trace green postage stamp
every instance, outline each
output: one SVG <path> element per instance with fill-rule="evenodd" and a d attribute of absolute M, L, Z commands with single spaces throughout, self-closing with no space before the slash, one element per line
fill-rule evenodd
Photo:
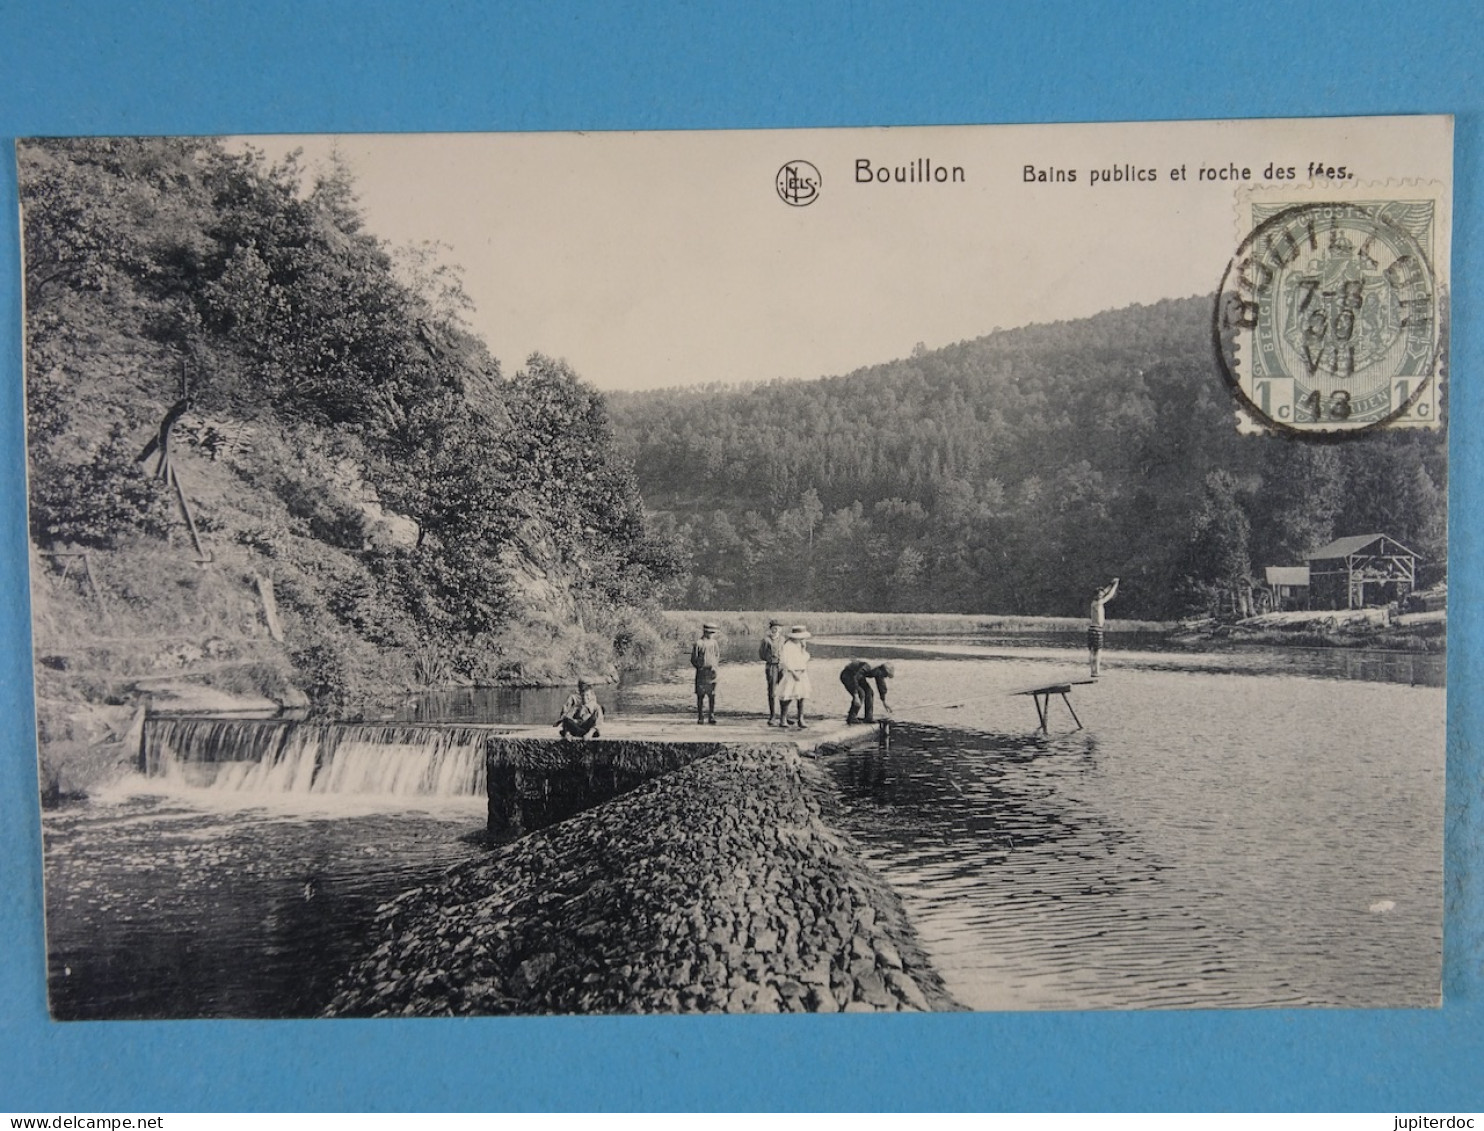
<path fill-rule="evenodd" d="M 1216 349 L 1238 405 L 1239 429 L 1327 437 L 1385 428 L 1437 428 L 1442 411 L 1442 384 L 1446 371 L 1448 304 L 1446 198 L 1436 185 L 1414 183 L 1338 191 L 1328 183 L 1297 191 L 1242 194 L 1238 220 L 1244 236 L 1223 277 L 1213 321 Z"/>

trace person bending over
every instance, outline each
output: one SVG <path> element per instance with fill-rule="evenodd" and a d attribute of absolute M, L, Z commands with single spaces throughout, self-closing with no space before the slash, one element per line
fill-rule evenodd
<path fill-rule="evenodd" d="M 874 700 L 878 692 L 883 710 L 889 715 L 890 709 L 887 700 L 887 681 L 894 676 L 894 666 L 888 662 L 873 666 L 868 661 L 856 659 L 850 662 L 840 673 L 840 679 L 851 699 L 846 721 L 850 725 L 862 720 L 867 724 L 874 723 Z"/>

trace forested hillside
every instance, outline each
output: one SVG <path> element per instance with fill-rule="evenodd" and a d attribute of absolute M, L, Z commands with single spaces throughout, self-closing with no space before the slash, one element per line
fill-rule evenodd
<path fill-rule="evenodd" d="M 649 532 L 630 468 L 616 455 L 602 399 L 563 364 L 538 355 L 510 376 L 465 327 L 458 276 L 424 249 L 391 249 L 363 227 L 350 177 L 340 168 L 316 176 L 205 140 L 73 140 L 25 143 L 19 148 L 25 260 L 30 491 L 43 740 L 69 702 L 133 704 L 160 673 L 291 702 L 305 693 L 323 712 L 356 712 L 407 689 L 456 681 L 536 680 L 607 668 L 654 637 L 635 613 L 675 564 Z"/>
<path fill-rule="evenodd" d="M 1212 358 L 1206 297 L 1109 311 L 1089 319 L 1006 331 L 826 380 L 632 394 L 610 398 L 616 430 L 649 506 L 672 521 L 688 556 L 688 589 L 676 598 L 683 606 L 1080 615 L 1095 583 L 1119 574 L 1118 616 L 1164 618 L 1208 608 L 1234 580 L 1265 565 L 1298 563 L 1303 553 L 1341 534 L 1387 532 L 1421 553 L 1433 578 L 1445 567 L 1445 440 L 1438 434 L 1388 434 L 1331 445 L 1235 434 L 1232 403 Z"/>

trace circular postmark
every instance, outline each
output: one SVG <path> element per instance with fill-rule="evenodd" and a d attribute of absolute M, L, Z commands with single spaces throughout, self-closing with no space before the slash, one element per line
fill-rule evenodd
<path fill-rule="evenodd" d="M 1236 250 L 1221 280 L 1213 313 L 1213 341 L 1226 384 L 1249 418 L 1264 430 L 1319 437 L 1351 435 L 1400 424 L 1432 425 L 1437 402 L 1431 394 L 1443 333 L 1431 253 L 1433 215 L 1431 201 L 1386 200 L 1252 205 L 1253 229 Z"/>
<path fill-rule="evenodd" d="M 775 176 L 775 186 L 780 199 L 791 206 L 802 207 L 813 203 L 818 197 L 822 181 L 821 172 L 811 163 L 803 159 L 784 163 Z"/>

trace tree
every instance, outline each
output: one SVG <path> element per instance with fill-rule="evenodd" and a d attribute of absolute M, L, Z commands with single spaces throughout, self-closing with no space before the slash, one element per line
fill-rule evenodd
<path fill-rule="evenodd" d="M 1126 580 L 1118 601 L 1121 615 L 1164 618 L 1180 612 L 1190 542 L 1206 500 L 1205 478 L 1215 470 L 1229 473 L 1250 526 L 1250 553 L 1260 565 L 1295 560 L 1325 535 L 1379 530 L 1439 541 L 1447 464 L 1443 436 L 1365 435 L 1335 446 L 1239 436 L 1232 425 L 1232 403 L 1209 349 L 1209 298 L 1197 297 L 1105 312 L 1087 320 L 1006 331 L 819 381 L 621 395 L 612 399 L 615 425 L 648 502 L 679 516 L 756 511 L 785 542 L 798 535 L 799 496 L 811 489 L 830 515 L 859 504 L 871 527 L 849 599 L 884 608 L 901 550 L 909 545 L 924 557 L 916 588 L 929 608 L 1067 615 L 1082 610 L 1089 586 L 1115 572 Z M 754 590 L 758 606 L 799 599 L 796 550 L 762 573 L 740 558 L 716 563 L 712 580 L 732 582 L 736 600 Z M 820 558 L 816 528 L 814 601 L 838 601 L 840 557 Z M 875 509 L 891 501 L 920 507 L 929 520 L 910 530 Z"/>
<path fill-rule="evenodd" d="M 136 460 L 137 445 L 128 440 L 122 425 L 115 424 L 104 441 L 78 461 L 44 458 L 33 464 L 29 519 L 33 539 L 42 546 L 75 545 L 110 549 L 128 535 L 164 536 L 171 524 L 170 504 L 162 483 L 145 472 Z"/>
<path fill-rule="evenodd" d="M 1206 476 L 1204 497 L 1186 548 L 1183 572 L 1186 592 L 1191 602 L 1214 614 L 1241 613 L 1239 598 L 1251 570 L 1248 548 L 1250 523 L 1238 497 L 1238 488 L 1234 477 L 1226 471 L 1215 471 Z"/>
<path fill-rule="evenodd" d="M 771 573 L 776 602 L 793 606 L 806 602 L 815 592 L 815 535 L 823 520 L 824 508 L 817 491 L 810 487 L 801 495 L 797 506 L 780 513 L 775 521 L 776 547 Z"/>
<path fill-rule="evenodd" d="M 1446 560 L 1446 494 L 1428 468 L 1426 438 L 1383 434 L 1375 439 L 1381 442 L 1343 454 L 1345 475 L 1349 486 L 1337 525 L 1339 534 L 1387 533 L 1438 565 Z"/>
<path fill-rule="evenodd" d="M 1333 447 L 1275 438 L 1264 442 L 1275 448 L 1268 457 L 1254 502 L 1253 528 L 1255 555 L 1261 565 L 1302 563 L 1305 553 L 1326 544 L 1336 536 L 1335 522 L 1345 502 L 1345 487 L 1339 450 Z"/>
<path fill-rule="evenodd" d="M 294 155 L 276 164 L 208 139 L 83 139 L 23 143 L 19 156 L 27 263 L 27 343 L 33 537 L 39 542 L 110 546 L 167 529 L 170 515 L 159 488 L 131 461 L 143 439 L 180 395 L 184 368 L 192 411 L 252 428 L 257 438 L 244 456 L 210 469 L 211 515 L 225 547 L 279 559 L 282 605 L 309 644 L 297 649 L 304 677 L 338 702 L 359 671 L 389 667 L 356 648 L 417 653 L 425 669 L 473 671 L 490 639 L 534 601 L 514 580 L 547 572 L 555 602 L 590 623 L 617 624 L 631 605 L 646 604 L 686 566 L 672 535 L 652 529 L 629 464 L 614 441 L 603 398 L 561 362 L 537 355 L 510 380 L 461 320 L 467 304 L 456 269 L 427 246 L 397 256 L 366 228 L 349 170 L 340 163 L 308 176 Z M 366 508 L 372 502 L 388 512 L 386 526 L 412 520 L 417 544 L 367 539 Z"/>
<path fill-rule="evenodd" d="M 539 519 L 542 529 L 552 538 L 558 558 L 594 598 L 609 605 L 638 602 L 654 583 L 666 581 L 680 554 L 651 533 L 632 470 L 617 450 L 603 397 L 578 377 L 565 362 L 534 353 L 508 386 L 507 405 L 510 421 L 492 477 L 516 514 L 517 522 Z"/>

